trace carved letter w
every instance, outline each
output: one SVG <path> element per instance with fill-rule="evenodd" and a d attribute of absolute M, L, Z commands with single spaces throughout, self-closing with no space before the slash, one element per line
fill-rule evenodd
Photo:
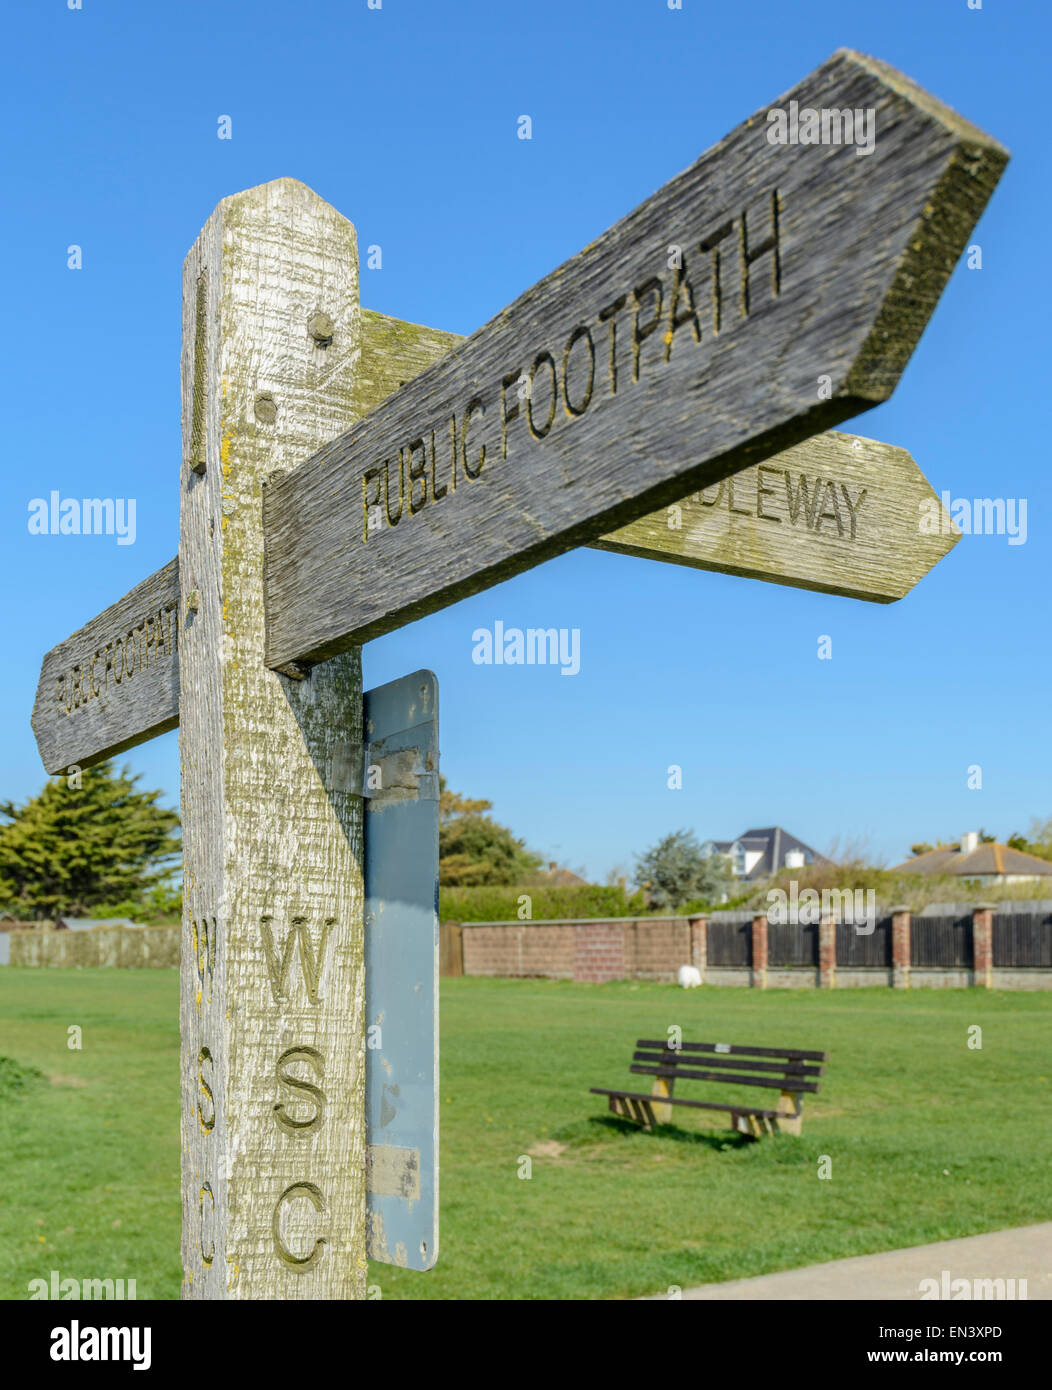
<path fill-rule="evenodd" d="M 269 918 L 261 919 L 261 932 L 274 999 L 276 1003 L 289 996 L 289 977 L 295 942 L 298 938 L 300 963 L 310 1004 L 317 1004 L 319 983 L 323 968 L 329 938 L 333 923 L 328 921 L 323 925 L 319 949 L 315 952 L 306 921 L 302 918 L 294 918 L 282 948 L 280 963 L 277 956 Z"/>

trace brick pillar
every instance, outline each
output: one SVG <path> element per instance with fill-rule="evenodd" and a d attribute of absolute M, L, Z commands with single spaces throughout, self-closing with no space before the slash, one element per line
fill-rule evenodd
<path fill-rule="evenodd" d="M 911 957 L 910 938 L 910 910 L 904 906 L 891 908 L 892 932 L 892 987 L 908 989 L 910 984 Z"/>
<path fill-rule="evenodd" d="M 702 916 L 689 919 L 691 955 L 691 962 L 699 971 L 703 984 L 705 981 L 705 974 L 707 966 L 707 933 L 708 917 Z"/>
<path fill-rule="evenodd" d="M 753 917 L 751 930 L 752 944 L 752 987 L 767 989 L 768 939 L 768 922 L 765 914 Z"/>
<path fill-rule="evenodd" d="M 975 986 L 988 989 L 993 988 L 993 904 L 985 903 L 974 906 L 972 917 L 973 949 L 973 982 Z"/>
<path fill-rule="evenodd" d="M 818 955 L 818 984 L 820 988 L 835 988 L 836 958 L 836 921 L 834 916 L 828 914 L 823 916 L 819 924 Z"/>

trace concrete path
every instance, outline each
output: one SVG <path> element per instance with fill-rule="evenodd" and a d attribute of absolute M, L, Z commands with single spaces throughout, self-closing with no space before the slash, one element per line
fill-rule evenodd
<path fill-rule="evenodd" d="M 866 1255 L 757 1277 L 684 1289 L 681 1298 L 693 1300 L 921 1300 L 924 1293 L 933 1294 L 932 1285 L 922 1286 L 921 1280 L 936 1280 L 938 1299 L 950 1298 L 964 1291 L 952 1281 L 968 1279 L 971 1298 L 1004 1298 L 1014 1285 L 1015 1299 L 1052 1300 L 1052 1222 L 871 1255 Z M 1004 1291 L 982 1285 L 975 1287 L 973 1280 L 1006 1280 Z M 1026 1280 L 1025 1296 L 1020 1280 Z"/>

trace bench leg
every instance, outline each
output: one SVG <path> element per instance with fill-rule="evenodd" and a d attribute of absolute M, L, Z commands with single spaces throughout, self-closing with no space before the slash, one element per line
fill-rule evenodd
<path fill-rule="evenodd" d="M 798 1093 L 782 1090 L 777 1107 L 778 1118 L 775 1122 L 776 1128 L 783 1132 L 799 1136 L 802 1128 L 802 1109 Z"/>
<path fill-rule="evenodd" d="M 641 1126 L 644 1131 L 650 1131 L 653 1126 L 653 1116 L 647 1101 L 642 1101 L 634 1097 L 625 1097 L 626 1101 L 630 1109 L 630 1117 Z"/>
<path fill-rule="evenodd" d="M 649 1131 L 653 1128 L 654 1116 L 648 1101 L 640 1101 L 632 1097 L 611 1095 L 609 1099 L 609 1108 L 612 1113 L 620 1118 L 625 1118 L 640 1125 L 645 1131 Z"/>
<path fill-rule="evenodd" d="M 735 1131 L 753 1139 L 758 1139 L 767 1135 L 773 1135 L 776 1131 L 775 1122 L 766 1117 L 738 1112 L 732 1112 L 732 1127 Z"/>
<path fill-rule="evenodd" d="M 661 1100 L 672 1095 L 675 1082 L 675 1078 L 656 1077 L 652 1086 L 651 1094 L 655 1099 L 650 1106 L 654 1120 L 659 1123 L 666 1124 L 670 1122 L 672 1109 L 670 1105 L 660 1103 Z"/>

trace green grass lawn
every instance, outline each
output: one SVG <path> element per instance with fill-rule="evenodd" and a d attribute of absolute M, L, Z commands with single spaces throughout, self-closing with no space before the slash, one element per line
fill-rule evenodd
<path fill-rule="evenodd" d="M 620 983 L 601 987 L 550 981 L 443 980 L 440 1251 L 437 1269 L 425 1275 L 373 1265 L 369 1277 L 386 1298 L 586 1298 L 650 1293 L 1052 1219 L 1052 995 L 975 991 L 760 991 Z M 7 969 L 0 970 L 0 1078 L 0 1297 L 26 1298 L 28 1280 L 50 1274 L 136 1278 L 139 1298 L 179 1296 L 179 1210 L 177 974 L 173 971 Z M 662 1037 L 673 1023 L 690 1039 L 825 1049 L 832 1054 L 820 1095 L 805 1099 L 804 1135 L 751 1143 L 723 1128 L 725 1116 L 696 1112 L 651 1136 L 606 1116 L 604 1098 L 588 1095 L 588 1086 L 626 1083 L 630 1046 L 638 1036 Z M 83 1050 L 66 1048 L 71 1023 L 83 1027 Z M 969 1027 L 982 1027 L 982 1050 L 968 1048 Z M 818 1177 L 821 1157 L 831 1159 L 832 1178 Z M 520 1178 L 522 1156 L 531 1157 L 532 1177 Z"/>

